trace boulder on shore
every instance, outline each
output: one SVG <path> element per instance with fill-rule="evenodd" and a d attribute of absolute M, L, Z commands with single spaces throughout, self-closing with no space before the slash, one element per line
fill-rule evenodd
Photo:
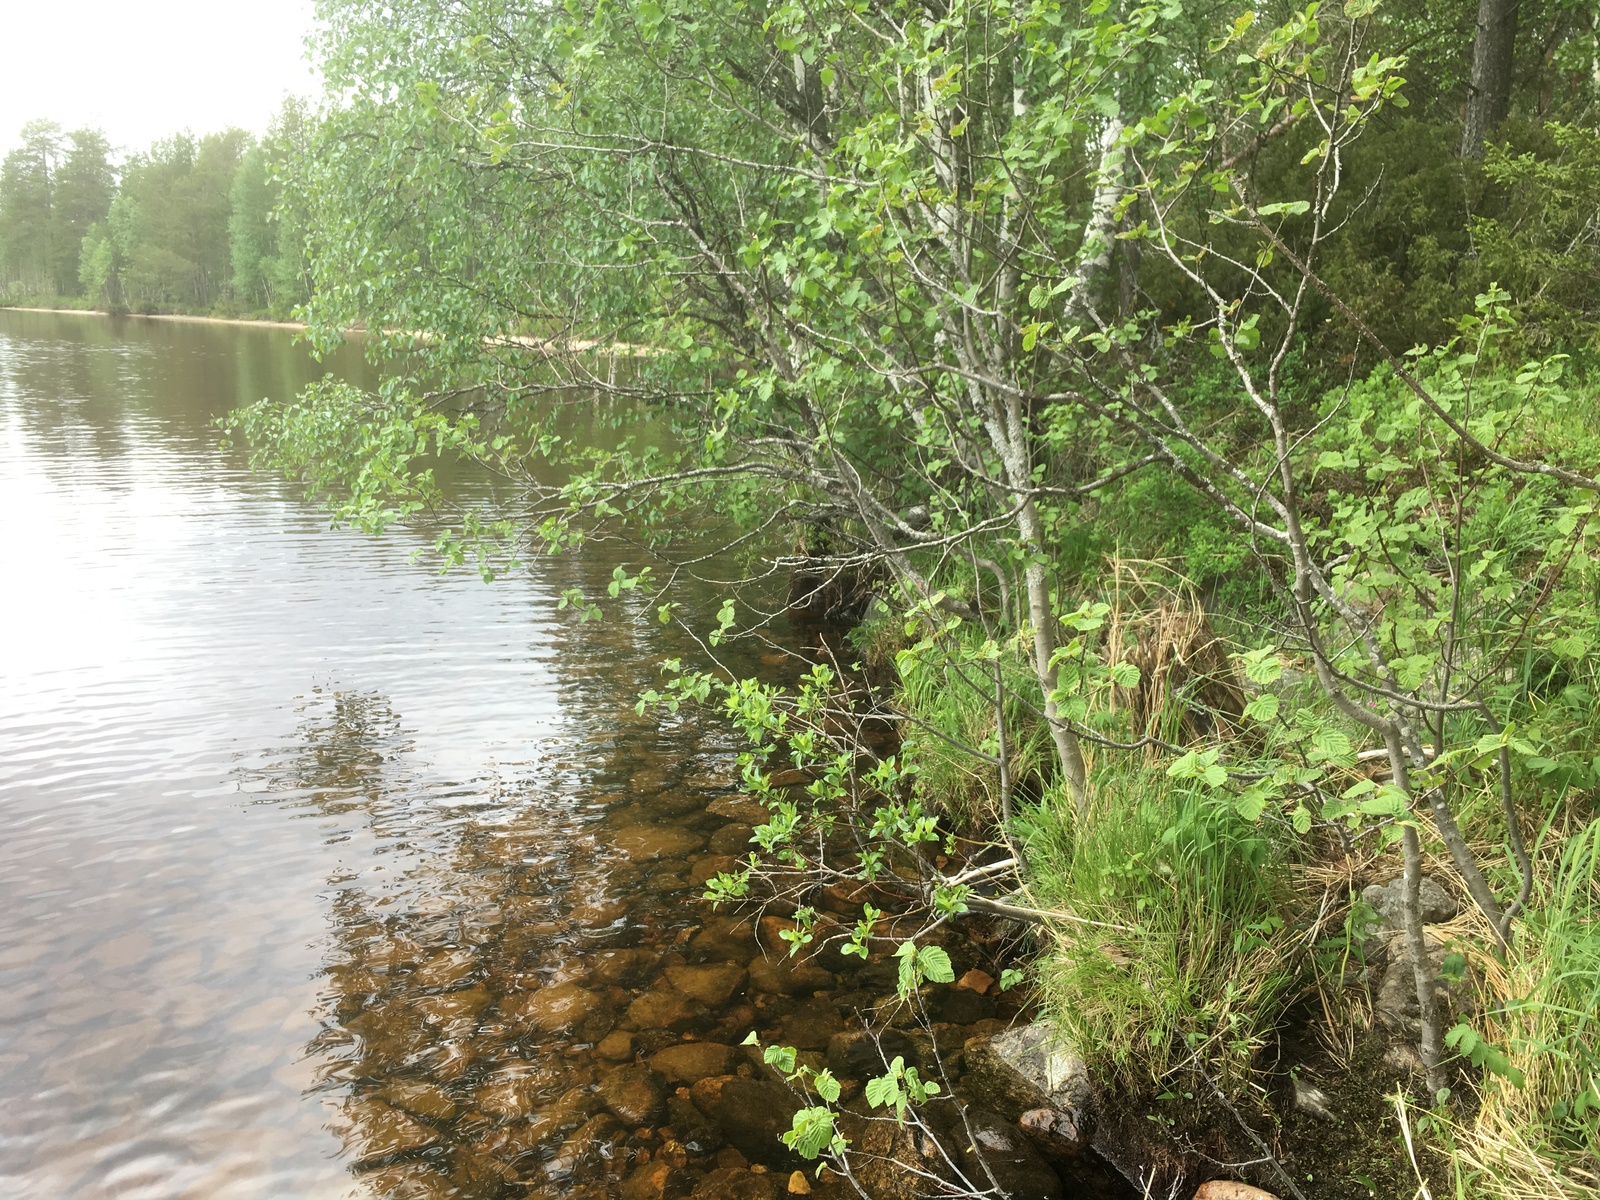
<path fill-rule="evenodd" d="M 1079 1114 L 1092 1112 L 1090 1082 L 1086 1062 L 1058 1039 L 1056 1032 L 1044 1022 L 1037 1022 L 996 1035 L 971 1039 L 965 1043 L 966 1087 L 979 1102 L 1013 1123 L 1030 1110 L 1046 1108 Z"/>
<path fill-rule="evenodd" d="M 1201 1185 L 1194 1195 L 1193 1200 L 1279 1200 L 1273 1194 L 1246 1184 L 1227 1181 L 1212 1181 Z"/>

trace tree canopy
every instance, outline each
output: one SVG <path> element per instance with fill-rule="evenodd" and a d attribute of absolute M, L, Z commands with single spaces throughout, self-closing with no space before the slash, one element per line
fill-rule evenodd
<path fill-rule="evenodd" d="M 238 414 L 233 428 L 353 521 L 373 529 L 446 501 L 432 471 L 439 456 L 465 456 L 514 481 L 515 502 L 463 513 L 439 549 L 492 575 L 520 557 L 623 537 L 638 555 L 610 592 L 642 591 L 705 637 L 706 661 L 673 663 L 643 707 L 718 702 L 749 738 L 744 780 L 773 812 L 753 859 L 710 885 L 730 903 L 801 878 L 905 885 L 926 926 L 984 910 L 1048 928 L 1060 1019 L 1134 1092 L 1189 1070 L 1240 1098 L 1297 1000 L 1348 995 L 1363 923 L 1354 881 L 1398 872 L 1403 896 L 1393 953 L 1408 966 L 1425 1100 L 1456 1144 L 1457 1187 L 1506 1194 L 1558 1175 L 1579 1195 L 1594 1161 L 1594 1059 L 1581 992 L 1549 957 L 1562 910 L 1581 925 L 1595 898 L 1556 886 L 1576 861 L 1551 849 L 1590 821 L 1593 647 L 1594 382 L 1600 78 L 1595 14 L 1583 3 L 1388 4 L 1067 3 L 1062 0 L 574 0 L 559 6 L 502 0 L 323 0 L 320 52 L 329 95 L 277 202 L 303 212 L 314 289 L 304 310 L 319 345 L 362 323 L 374 354 L 407 357 L 376 395 L 334 383 Z M 790 688 L 720 669 L 715 647 L 766 630 L 788 603 L 785 578 L 858 627 Z M 1485 1021 L 1450 1023 L 1438 982 L 1464 978 L 1420 915 L 1423 871 L 1446 871 L 1472 915 L 1448 954 L 1478 962 Z M 260 166 L 247 160 L 235 179 L 235 276 L 254 280 L 267 257 Z M 737 574 L 714 621 L 674 609 L 673 578 Z M 571 439 L 562 411 L 603 398 L 619 435 L 603 444 Z M 834 1152 L 833 1094 L 793 1130 L 812 1153 Z M 883 915 L 868 905 L 846 944 L 865 956 Z M 771 780 L 778 764 L 807 774 L 805 795 L 784 799 Z M 1450 1107 L 1461 1056 L 1475 1073 L 1473 1105 Z M 798 887 L 796 943 L 823 928 Z M 609 598 L 568 593 L 562 605 L 594 618 Z M 903 989 L 929 977 L 909 940 Z M 1314 903 L 1295 879 L 1344 878 Z M 986 846 L 949 873 L 959 839 Z M 1541 1012 L 1511 1003 L 1511 976 Z"/>
<path fill-rule="evenodd" d="M 149 312 L 268 312 L 284 318 L 310 293 L 305 267 L 303 222 L 294 206 L 281 204 L 281 178 L 303 143 L 306 115 L 302 103 L 290 99 L 260 142 L 238 129 L 199 137 L 184 132 L 119 160 L 99 130 L 80 130 L 64 136 L 53 122 L 32 122 L 23 131 L 22 146 L 8 154 L 0 173 L 0 295 L 46 304 L 62 299 Z"/>

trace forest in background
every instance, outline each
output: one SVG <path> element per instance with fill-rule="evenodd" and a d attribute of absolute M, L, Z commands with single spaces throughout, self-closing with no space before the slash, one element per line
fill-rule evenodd
<path fill-rule="evenodd" d="M 898 962 L 899 997 L 926 1026 L 926 990 L 950 982 L 939 939 L 952 923 L 1000 922 L 1017 951 L 1011 976 L 1090 1063 L 1099 1116 L 1173 1195 L 1222 1168 L 1285 1196 L 1600 1196 L 1600 756 L 1600 526 L 1600 16 L 1579 0 L 1310 4 L 1084 0 L 573 0 L 561 6 L 503 0 L 323 0 L 317 47 L 328 95 L 279 166 L 278 231 L 298 230 L 313 287 L 300 310 L 321 347 L 362 324 L 370 353 L 408 364 L 370 393 L 331 381 L 234 415 L 229 432 L 359 528 L 452 513 L 439 555 L 489 577 L 606 538 L 633 556 L 602 594 L 563 593 L 572 620 L 678 620 L 703 641 L 700 660 L 667 663 L 642 712 L 712 703 L 748 737 L 742 780 L 771 816 L 708 894 L 784 912 L 790 948 Z M 937 1161 L 928 1063 L 891 1062 L 858 1093 L 785 1045 L 764 1059 L 806 1099 L 785 1142 L 856 1181 L 863 1119 L 927 1134 L 889 1143 L 909 1178 L 939 1178 L 945 1195 L 986 1193 Z M 723 669 L 719 646 L 773 634 L 796 605 L 852 630 L 801 654 L 786 684 Z M 467 458 L 507 481 L 504 502 L 454 512 L 432 473 L 440 458 Z M 672 583 L 690 574 L 726 590 L 715 618 L 679 607 Z M 122 291 L 161 255 L 112 237 Z M 600 443 L 571 441 L 572 409 L 612 427 Z M 846 921 L 822 894 L 861 902 Z"/>
<path fill-rule="evenodd" d="M 303 147 L 309 113 L 297 102 L 289 101 L 260 140 L 237 128 L 198 137 L 184 131 L 120 160 L 99 130 L 65 131 L 48 120 L 32 121 L 20 131 L 20 144 L 0 163 L 0 303 L 158 313 L 287 317 L 309 294 L 303 216 L 284 200 L 281 177 L 286 163 Z"/>

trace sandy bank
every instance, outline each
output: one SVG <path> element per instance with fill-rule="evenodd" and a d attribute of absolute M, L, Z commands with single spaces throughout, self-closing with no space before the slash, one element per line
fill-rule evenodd
<path fill-rule="evenodd" d="M 218 325 L 236 325 L 301 330 L 307 327 L 302 323 L 263 319 L 229 318 L 183 314 L 113 314 L 100 310 L 67 309 L 18 306 L 0 306 L 0 310 L 20 312 L 64 314 L 103 317 L 113 316 L 132 320 L 199 323 Z"/>

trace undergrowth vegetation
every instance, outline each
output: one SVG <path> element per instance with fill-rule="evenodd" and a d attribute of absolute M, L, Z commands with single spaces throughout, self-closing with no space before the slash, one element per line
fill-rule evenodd
<path fill-rule="evenodd" d="M 1268 1138 L 1290 1159 L 1327 1140 L 1301 1124 L 1301 1076 L 1390 1098 L 1348 1152 L 1389 1172 L 1324 1162 L 1346 1194 L 1381 1174 L 1432 1196 L 1564 1197 L 1600 1189 L 1591 1031 L 1600 630 L 1600 391 L 1595 372 L 1600 31 L 1582 5 L 1484 0 L 1482 15 L 1401 1 L 1247 7 L 991 0 L 702 4 L 691 0 L 489 6 L 325 0 L 327 104 L 288 190 L 305 201 L 317 290 L 305 313 L 321 346 L 362 322 L 370 351 L 414 365 L 371 396 L 334 385 L 242 413 L 232 427 L 351 521 L 375 528 L 440 503 L 431 460 L 464 456 L 507 479 L 513 503 L 461 512 L 439 546 L 449 561 L 509 562 L 616 538 L 637 555 L 600 597 L 564 592 L 562 606 L 590 621 L 631 592 L 700 639 L 700 657 L 670 662 L 641 711 L 714 703 L 746 737 L 742 779 L 769 811 L 748 857 L 707 884 L 713 901 L 783 906 L 790 949 L 896 959 L 907 1003 L 953 970 L 937 942 L 950 921 L 994 922 L 1034 956 L 1036 997 L 1151 1132 L 1170 1127 L 1139 1104 L 1175 1095 L 1232 1132 L 1212 1148 L 1300 1196 Z M 837 1085 L 773 1046 L 786 1075 L 811 1092 L 792 1143 L 847 1168 Z M 803 661 L 786 685 L 724 667 L 720 646 L 766 638 Z M 870 1090 L 906 1122 L 931 1093 L 900 1064 Z M 715 617 L 681 610 L 671 585 L 691 575 L 727 589 Z M 858 626 L 854 639 L 783 633 L 786 612 Z M 573 406 L 611 425 L 605 446 L 568 440 Z M 862 900 L 853 926 L 818 910 L 826 888 Z"/>

